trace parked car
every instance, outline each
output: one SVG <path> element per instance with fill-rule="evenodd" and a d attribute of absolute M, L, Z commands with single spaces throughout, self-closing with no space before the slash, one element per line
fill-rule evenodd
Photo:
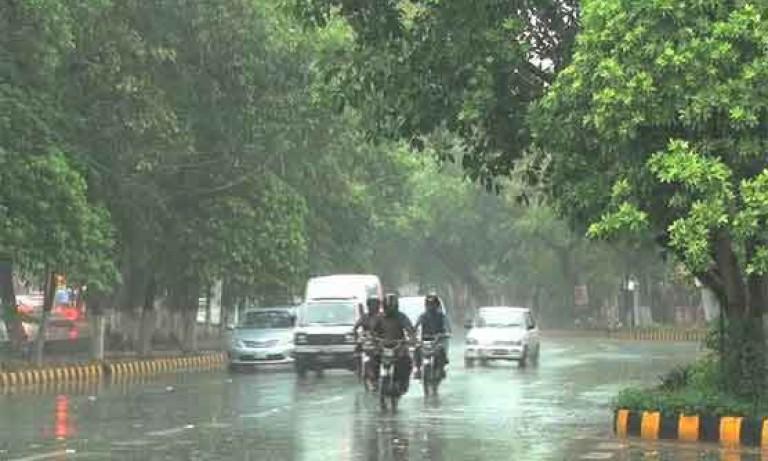
<path fill-rule="evenodd" d="M 540 351 L 539 332 L 533 317 L 529 309 L 518 307 L 496 306 L 492 307 L 482 307 L 478 309 L 474 318 L 467 326 L 468 330 L 465 343 L 465 366 L 473 366 L 477 360 L 483 364 L 491 360 L 497 360 L 516 361 L 522 368 L 529 363 L 538 363 Z"/>
<path fill-rule="evenodd" d="M 246 312 L 241 323 L 232 330 L 228 355 L 231 368 L 264 364 L 276 364 L 291 363 L 293 359 L 294 346 L 293 341 L 293 332 L 295 324 L 295 316 L 292 308 L 274 307 L 276 308 L 258 308 Z"/>

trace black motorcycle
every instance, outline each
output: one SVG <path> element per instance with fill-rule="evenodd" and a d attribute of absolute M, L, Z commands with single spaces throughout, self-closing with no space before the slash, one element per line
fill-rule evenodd
<path fill-rule="evenodd" d="M 406 384 L 399 382 L 395 373 L 395 366 L 398 360 L 401 360 L 404 353 L 407 353 L 407 342 L 403 340 L 395 341 L 379 341 L 380 359 L 379 384 L 380 405 L 383 411 L 390 407 L 393 412 L 397 410 L 398 400 L 407 391 Z"/>
<path fill-rule="evenodd" d="M 444 350 L 444 346 L 441 340 L 449 335 L 439 335 L 436 337 L 422 340 L 420 345 L 422 357 L 422 383 L 425 396 L 438 394 L 437 393 L 440 382 L 445 378 L 444 369 L 445 365 L 442 352 Z"/>
<path fill-rule="evenodd" d="M 376 370 L 374 368 L 375 363 L 373 358 L 376 353 L 376 343 L 368 334 L 361 336 L 358 340 L 359 348 L 358 357 L 357 372 L 359 380 L 367 391 L 374 391 L 377 389 Z"/>

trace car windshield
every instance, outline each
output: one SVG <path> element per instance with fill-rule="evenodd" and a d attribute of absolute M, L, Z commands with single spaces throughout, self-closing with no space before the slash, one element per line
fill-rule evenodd
<path fill-rule="evenodd" d="M 328 325 L 354 325 L 356 320 L 354 303 L 311 303 L 306 305 L 302 308 L 301 323 L 303 325 L 319 324 Z"/>
<path fill-rule="evenodd" d="M 245 318 L 239 326 L 238 328 L 257 329 L 287 329 L 293 326 L 292 316 L 288 312 L 268 311 L 254 311 L 246 313 Z"/>
<path fill-rule="evenodd" d="M 524 313 L 519 311 L 495 310 L 488 310 L 484 311 L 481 311 L 478 316 L 477 326 L 482 327 L 522 327 L 525 323 Z"/>

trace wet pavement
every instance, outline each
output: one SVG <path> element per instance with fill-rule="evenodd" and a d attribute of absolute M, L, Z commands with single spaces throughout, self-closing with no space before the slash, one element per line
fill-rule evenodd
<path fill-rule="evenodd" d="M 272 369 L 246 373 L 211 372 L 153 378 L 144 382 L 123 382 L 66 393 L 23 394 L 0 396 L 0 459 L 18 461 L 81 459 L 106 460 L 409 460 L 549 460 L 594 459 L 636 460 L 761 459 L 755 451 L 730 452 L 713 445 L 619 441 L 612 436 L 610 402 L 622 386 L 654 382 L 659 374 L 696 356 L 696 344 L 659 344 L 603 340 L 558 338 L 543 341 L 541 363 L 537 368 L 519 369 L 512 363 L 464 369 L 460 343 L 452 347 L 452 365 L 439 397 L 424 399 L 418 382 L 413 382 L 410 393 L 402 399 L 398 414 L 382 414 L 375 397 L 365 392 L 350 372 L 332 372 L 299 380 L 289 369 Z"/>

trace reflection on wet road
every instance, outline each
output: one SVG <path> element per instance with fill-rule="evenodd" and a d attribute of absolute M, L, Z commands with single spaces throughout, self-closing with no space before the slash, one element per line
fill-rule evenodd
<path fill-rule="evenodd" d="M 374 397 L 365 393 L 351 373 L 334 372 L 299 380 L 288 369 L 236 374 L 224 372 L 170 376 L 141 383 L 117 383 L 70 394 L 18 395 L 0 396 L 0 459 L 25 461 L 51 459 L 180 460 L 387 460 L 454 459 L 458 460 L 665 459 L 759 459 L 755 453 L 721 453 L 717 446 L 628 443 L 612 438 L 610 400 L 623 385 L 653 382 L 660 373 L 695 356 L 694 344 L 649 344 L 580 339 L 552 339 L 544 342 L 540 367 L 524 369 L 502 364 L 464 370 L 460 355 L 455 355 L 440 396 L 425 400 L 416 381 L 395 415 L 382 414 Z M 451 351 L 461 354 L 459 343 Z"/>

